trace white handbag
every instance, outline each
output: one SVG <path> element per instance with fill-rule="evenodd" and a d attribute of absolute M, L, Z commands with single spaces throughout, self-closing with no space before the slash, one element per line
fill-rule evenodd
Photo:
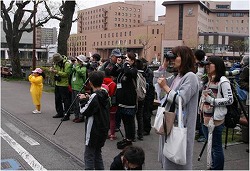
<path fill-rule="evenodd" d="M 153 128 L 154 128 L 156 133 L 162 135 L 168 134 L 166 135 L 168 135 L 171 129 L 174 122 L 175 115 L 174 110 L 175 112 L 175 102 L 176 94 L 173 99 L 173 101 L 169 110 L 169 112 L 166 112 L 165 110 L 165 106 L 167 103 L 167 98 L 165 101 L 162 106 L 160 106 L 158 107 L 156 116 L 154 122 Z M 163 122 L 165 121 L 166 122 L 165 129 Z"/>
<path fill-rule="evenodd" d="M 179 97 L 178 95 L 178 127 L 173 126 L 173 127 L 169 135 L 165 137 L 165 141 L 163 151 L 164 156 L 174 163 L 181 165 L 185 165 L 186 163 L 186 157 L 187 139 L 187 128 L 184 128 L 183 123 L 182 103 L 182 101 L 180 95 Z"/>

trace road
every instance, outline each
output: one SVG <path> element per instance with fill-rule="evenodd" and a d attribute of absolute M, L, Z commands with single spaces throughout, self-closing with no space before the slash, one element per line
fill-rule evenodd
<path fill-rule="evenodd" d="M 50 141 L 22 122 L 18 119 L 14 117 L 9 113 L 1 109 L 1 139 L 2 137 L 1 146 L 1 159 L 4 164 L 2 163 L 2 167 L 6 169 L 11 167 L 11 170 L 15 170 L 19 169 L 26 170 L 80 170 L 84 167 L 83 163 L 79 161 L 66 151 Z M 10 165 L 6 164 L 9 163 Z"/>

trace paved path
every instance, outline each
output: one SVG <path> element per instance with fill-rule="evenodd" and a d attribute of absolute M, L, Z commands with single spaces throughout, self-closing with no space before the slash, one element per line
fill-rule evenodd
<path fill-rule="evenodd" d="M 84 143 L 83 145 L 84 137 L 84 123 L 73 123 L 71 119 L 75 118 L 72 115 L 70 121 L 63 122 L 56 135 L 52 135 L 60 122 L 60 119 L 55 119 L 51 117 L 55 115 L 54 98 L 54 93 L 43 92 L 42 103 L 42 114 L 31 114 L 34 109 L 29 91 L 30 83 L 25 81 L 4 81 L 2 78 L 1 83 L 1 107 L 33 128 L 46 137 L 71 153 L 80 159 L 83 159 Z M 230 145 L 225 151 L 225 169 L 236 170 L 249 170 L 249 155 L 246 151 L 248 144 Z M 158 141 L 158 135 L 151 131 L 150 135 L 144 137 L 144 141 L 138 141 L 134 143 L 134 145 L 141 146 L 145 151 L 146 156 L 145 169 L 152 170 L 160 170 L 162 165 L 157 161 Z M 107 140 L 103 150 L 103 155 L 105 167 L 108 170 L 114 156 L 121 152 L 116 147 L 116 142 L 122 139 L 121 135 L 117 132 L 118 140 L 112 141 Z M 200 161 L 197 161 L 198 156 L 203 145 L 202 143 L 195 142 L 193 161 L 193 169 L 198 170 L 202 170 L 206 169 L 206 161 L 205 152 Z"/>

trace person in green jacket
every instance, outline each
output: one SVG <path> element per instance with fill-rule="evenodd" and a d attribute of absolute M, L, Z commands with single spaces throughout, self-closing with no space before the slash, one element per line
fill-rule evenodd
<path fill-rule="evenodd" d="M 52 117 L 55 118 L 62 118 L 62 121 L 66 121 L 70 119 L 70 114 L 68 110 L 70 106 L 71 101 L 69 89 L 68 90 L 69 82 L 69 78 L 68 80 L 71 70 L 71 65 L 67 59 L 67 57 L 65 56 L 60 55 L 59 53 L 55 53 L 53 56 L 53 60 L 54 66 L 50 68 L 50 71 L 54 73 L 55 74 L 54 78 L 55 82 L 55 106 L 57 114 Z M 65 117 L 63 112 L 68 112 L 66 113 L 65 113 Z"/>
<path fill-rule="evenodd" d="M 87 78 L 87 69 L 85 65 L 84 65 L 86 60 L 86 56 L 82 55 L 80 55 L 76 57 L 77 61 L 75 64 L 72 64 L 72 68 L 71 73 L 72 77 L 71 78 L 72 96 L 72 100 L 76 99 L 73 105 L 73 109 L 75 117 L 73 120 L 74 123 L 84 122 L 84 117 L 80 112 L 79 102 L 79 98 L 77 96 L 80 90 L 82 94 L 85 93 L 85 89 L 81 87 L 83 87 L 85 82 Z"/>

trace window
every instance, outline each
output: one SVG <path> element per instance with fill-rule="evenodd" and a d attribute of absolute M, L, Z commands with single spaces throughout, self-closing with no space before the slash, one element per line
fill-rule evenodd
<path fill-rule="evenodd" d="M 134 44 L 136 44 L 136 39 L 134 39 Z"/>
<path fill-rule="evenodd" d="M 228 13 L 217 13 L 217 17 L 228 17 Z"/>
<path fill-rule="evenodd" d="M 157 34 L 159 34 L 159 29 L 157 29 Z"/>
<path fill-rule="evenodd" d="M 154 29 L 152 29 L 152 34 L 154 34 Z"/>
<path fill-rule="evenodd" d="M 154 46 L 154 51 L 156 51 L 156 46 Z"/>
<path fill-rule="evenodd" d="M 233 12 L 232 17 L 244 17 L 244 13 L 234 13 Z"/>

